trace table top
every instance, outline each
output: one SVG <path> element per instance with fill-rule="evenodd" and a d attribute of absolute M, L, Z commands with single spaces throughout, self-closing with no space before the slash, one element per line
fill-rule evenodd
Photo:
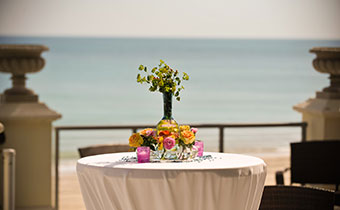
<path fill-rule="evenodd" d="M 147 170 L 230 170 L 228 171 L 243 169 L 250 169 L 252 173 L 261 173 L 265 169 L 266 165 L 262 159 L 255 157 L 246 155 L 227 153 L 223 153 L 205 152 L 203 158 L 197 158 L 193 161 L 189 162 L 172 162 L 150 163 L 146 163 L 128 162 L 125 160 L 130 160 L 137 155 L 133 151 L 128 153 L 115 153 L 91 156 L 79 159 L 77 164 L 78 166 L 101 168 L 126 169 L 136 170 L 140 169 Z"/>
<path fill-rule="evenodd" d="M 198 158 L 191 162 L 139 163 L 131 157 L 136 157 L 136 153 L 116 153 L 99 155 L 86 157 L 78 160 L 77 165 L 77 170 L 78 178 L 87 209 L 116 210 L 126 209 L 131 210 L 157 210 L 163 208 L 170 210 L 186 210 L 190 209 L 203 210 L 209 209 L 220 210 L 257 210 L 260 203 L 266 176 L 266 164 L 259 158 L 245 155 L 225 153 L 216 153 L 204 152 L 204 158 Z"/>

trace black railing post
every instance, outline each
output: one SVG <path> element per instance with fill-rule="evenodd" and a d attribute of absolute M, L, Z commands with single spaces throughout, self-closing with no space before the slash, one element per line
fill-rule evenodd
<path fill-rule="evenodd" d="M 304 122 L 301 126 L 301 141 L 304 142 L 306 141 L 306 136 L 307 126 L 308 124 Z"/>
<path fill-rule="evenodd" d="M 219 152 L 222 153 L 224 152 L 224 127 L 222 126 L 220 127 L 219 128 Z"/>

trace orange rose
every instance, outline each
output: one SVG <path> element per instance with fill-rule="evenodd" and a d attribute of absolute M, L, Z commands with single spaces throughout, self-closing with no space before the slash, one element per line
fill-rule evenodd
<path fill-rule="evenodd" d="M 139 133 L 134 133 L 134 135 L 133 133 L 129 139 L 129 146 L 132 147 L 138 147 L 142 145 L 143 143 L 143 139 L 140 135 Z"/>
<path fill-rule="evenodd" d="M 157 135 L 162 136 L 166 136 L 170 135 L 170 131 L 168 130 L 162 130 L 164 131 L 159 131 L 159 134 Z"/>
<path fill-rule="evenodd" d="M 154 129 L 150 128 L 147 128 L 139 132 L 140 135 L 149 136 L 148 134 L 151 132 L 153 132 Z"/>
<path fill-rule="evenodd" d="M 188 130 L 183 130 L 182 132 L 181 130 L 180 136 L 181 140 L 186 144 L 190 144 L 194 142 L 195 140 L 195 135 L 192 131 Z"/>

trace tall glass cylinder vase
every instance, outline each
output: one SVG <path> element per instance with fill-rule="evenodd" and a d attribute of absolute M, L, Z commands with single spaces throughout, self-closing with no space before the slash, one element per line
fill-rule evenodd
<path fill-rule="evenodd" d="M 159 123 L 157 125 L 157 133 L 158 135 L 162 135 L 162 133 L 160 132 L 164 131 L 163 134 L 173 135 L 178 136 L 179 128 L 179 126 L 172 116 L 172 96 L 173 96 L 171 92 L 167 92 L 163 93 L 163 107 L 164 113 L 163 117 Z M 170 132 L 169 134 L 167 133 Z"/>
<path fill-rule="evenodd" d="M 157 135 L 164 138 L 160 138 L 162 139 L 166 138 L 168 136 L 174 136 L 176 139 L 179 135 L 179 126 L 172 116 L 172 98 L 173 96 L 171 92 L 166 92 L 164 93 L 163 94 L 163 103 L 164 113 L 163 117 L 159 123 L 157 125 Z M 176 153 L 177 143 L 174 148 L 166 150 L 163 146 L 163 142 L 160 142 L 159 146 L 158 148 L 161 155 L 161 159 L 176 159 Z"/>

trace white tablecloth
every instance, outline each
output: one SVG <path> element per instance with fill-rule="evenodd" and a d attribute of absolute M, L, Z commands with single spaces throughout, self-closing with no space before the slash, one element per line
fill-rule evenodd
<path fill-rule="evenodd" d="M 122 161 L 122 157 L 129 156 L 135 156 L 135 153 L 116 153 L 86 157 L 78 160 L 77 167 L 77 172 L 83 197 L 87 210 L 223 210 L 257 210 L 259 206 L 264 186 L 266 174 L 266 165 L 263 160 L 255 157 L 237 154 L 219 153 L 204 153 L 204 155 L 210 155 L 214 158 L 201 161 L 174 163 L 144 163 L 140 164 Z"/>

